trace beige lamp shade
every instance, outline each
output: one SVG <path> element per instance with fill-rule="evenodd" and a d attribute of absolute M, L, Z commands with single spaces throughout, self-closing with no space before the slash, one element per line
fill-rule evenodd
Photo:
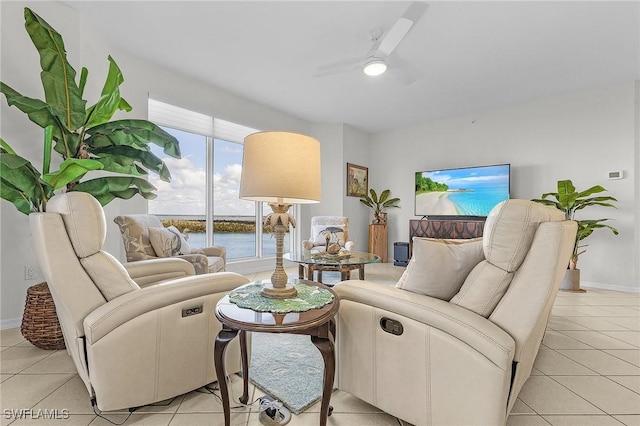
<path fill-rule="evenodd" d="M 247 136 L 244 140 L 244 149 L 239 197 L 243 199 L 262 202 L 285 204 L 299 204 L 320 202 L 321 193 L 321 173 L 320 144 L 318 140 L 302 134 L 286 132 L 259 132 Z"/>

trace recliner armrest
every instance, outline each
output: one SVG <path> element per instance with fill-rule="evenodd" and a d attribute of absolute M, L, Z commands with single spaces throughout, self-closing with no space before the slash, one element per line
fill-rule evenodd
<path fill-rule="evenodd" d="M 204 254 L 209 257 L 222 257 L 220 258 L 226 259 L 226 248 L 222 246 L 209 246 L 211 247 L 197 248 L 193 249 L 192 252 L 195 253 L 200 253 Z"/>
<path fill-rule="evenodd" d="M 198 275 L 179 279 L 174 281 L 153 285 L 124 294 L 99 307 L 84 318 L 84 328 L 87 344 L 91 345 L 121 325 L 145 313 L 170 305 L 191 299 L 218 293 L 226 293 L 241 285 L 248 283 L 248 279 L 240 274 L 229 272 Z"/>
<path fill-rule="evenodd" d="M 169 279 L 176 279 L 195 275 L 195 270 L 193 265 L 189 262 L 185 260 L 177 258 L 158 258 L 125 263 L 123 265 L 130 276 L 139 286 L 145 286 Z"/>
<path fill-rule="evenodd" d="M 360 303 L 394 313 L 438 329 L 464 342 L 485 356 L 501 369 L 510 369 L 515 349 L 515 341 L 509 334 L 485 318 L 457 305 L 427 296 L 413 293 L 386 285 L 360 280 L 352 280 L 339 283 L 333 288 L 341 300 L 348 300 Z"/>

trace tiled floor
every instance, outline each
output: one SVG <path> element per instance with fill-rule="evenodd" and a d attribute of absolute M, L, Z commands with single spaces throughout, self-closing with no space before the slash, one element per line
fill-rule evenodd
<path fill-rule="evenodd" d="M 531 376 L 520 393 L 520 397 L 508 420 L 508 425 L 640 425 L 640 294 L 590 289 L 584 294 L 560 292 L 555 303 L 548 329 Z M 111 424 L 93 414 L 86 391 L 65 351 L 46 351 L 34 347 L 23 339 L 18 329 L 2 330 L 0 337 L 0 403 L 2 410 L 1 425 L 107 425 Z M 135 412 L 124 425 L 223 425 L 222 406 L 212 394 L 195 391 L 179 397 L 165 405 L 147 406 Z M 341 391 L 337 391 L 332 396 L 333 414 L 329 419 L 329 425 L 400 425 L 395 418 Z M 366 265 L 367 279 L 390 284 L 395 282 L 404 269 L 389 264 Z M 30 419 L 14 420 L 10 414 L 10 409 L 33 409 L 32 413 L 37 414 L 39 409 L 58 410 L 59 417 L 65 417 L 63 410 L 68 410 L 69 418 L 56 420 Z M 233 410 L 232 425 L 259 425 L 257 405 Z M 300 415 L 294 416 L 290 425 L 318 425 L 319 403 Z M 105 416 L 118 424 L 126 417 L 124 413 L 109 413 Z M 233 385 L 236 397 L 240 392 L 240 379 L 234 376 Z M 248 275 L 249 279 L 264 279 L 269 273 Z M 261 395 L 259 390 L 251 389 L 254 399 Z M 297 269 L 291 268 L 286 271 L 295 276 Z"/>

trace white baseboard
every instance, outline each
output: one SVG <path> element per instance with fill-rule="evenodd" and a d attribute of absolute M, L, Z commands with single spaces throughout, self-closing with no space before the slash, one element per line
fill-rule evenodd
<path fill-rule="evenodd" d="M 12 318 L 14 319 L 10 319 L 0 320 L 0 330 L 4 330 L 9 329 L 20 327 L 22 318 Z"/>
<path fill-rule="evenodd" d="M 593 282 L 587 281 L 581 281 L 580 288 L 592 288 L 608 290 L 624 292 L 633 293 L 640 293 L 640 287 L 635 287 L 615 285 L 610 284 Z"/>

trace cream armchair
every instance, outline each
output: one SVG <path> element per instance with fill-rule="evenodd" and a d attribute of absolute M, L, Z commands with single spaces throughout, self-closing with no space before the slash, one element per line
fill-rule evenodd
<path fill-rule="evenodd" d="M 364 281 L 345 281 L 333 287 L 340 298 L 337 326 L 337 387 L 391 414 L 415 425 L 504 425 L 519 392 L 530 373 L 543 336 L 554 300 L 571 255 L 577 227 L 574 221 L 566 221 L 558 210 L 525 200 L 509 200 L 495 207 L 486 221 L 483 238 L 477 241 L 414 239 L 414 255 L 397 288 Z"/>
<path fill-rule="evenodd" d="M 196 274 L 225 271 L 226 265 L 226 249 L 221 246 L 216 246 L 201 248 L 189 248 L 185 238 L 177 230 L 165 229 L 161 222 L 156 216 L 148 214 L 132 214 L 128 215 L 121 215 L 114 218 L 114 222 L 118 225 L 122 236 L 127 262 L 133 262 L 148 259 L 174 257 L 183 259 L 193 264 Z"/>
<path fill-rule="evenodd" d="M 38 260 L 53 297 L 68 352 L 93 402 L 103 411 L 142 406 L 185 393 L 217 380 L 213 359 L 213 342 L 221 327 L 214 314 L 216 303 L 229 291 L 249 281 L 244 276 L 227 272 L 197 275 L 170 280 L 164 274 L 176 273 L 174 265 L 163 270 L 165 261 L 141 261 L 139 265 L 129 265 L 137 274 L 149 276 L 147 268 L 157 265 L 164 282 L 140 288 L 122 265 L 111 255 L 101 250 L 107 228 L 103 211 L 97 200 L 87 193 L 71 192 L 52 197 L 47 206 L 47 213 L 34 213 L 29 216 Z M 235 345 L 227 354 L 227 372 L 240 371 L 239 345 Z M 180 260 L 185 267 L 184 272 L 193 274 L 192 265 Z"/>
<path fill-rule="evenodd" d="M 347 217 L 333 216 L 313 216 L 311 220 L 310 238 L 302 242 L 303 246 L 303 250 L 311 250 L 324 251 L 328 239 L 330 244 L 336 243 L 345 249 L 351 251 L 355 250 L 355 243 L 349 240 L 349 220 Z"/>

